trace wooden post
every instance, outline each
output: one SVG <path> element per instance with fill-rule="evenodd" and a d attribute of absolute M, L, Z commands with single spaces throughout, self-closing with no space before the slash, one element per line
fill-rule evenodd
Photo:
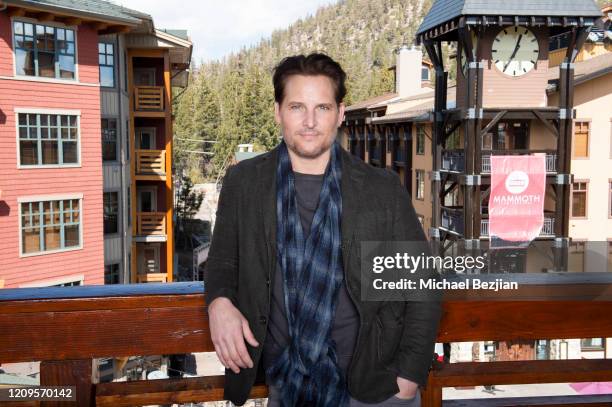
<path fill-rule="evenodd" d="M 92 382 L 92 359 L 82 359 L 78 360 L 42 361 L 40 365 L 40 386 L 76 386 L 76 403 L 73 401 L 45 401 L 41 402 L 41 406 L 46 407 L 58 407 L 91 406 L 95 406 L 95 395 L 94 386 Z"/>

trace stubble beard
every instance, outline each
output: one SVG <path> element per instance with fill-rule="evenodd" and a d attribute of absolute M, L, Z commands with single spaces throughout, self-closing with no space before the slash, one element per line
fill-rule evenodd
<path fill-rule="evenodd" d="M 288 149 L 297 156 L 304 159 L 314 159 L 318 158 L 325 153 L 330 150 L 333 145 L 335 138 L 335 136 L 327 140 L 322 144 L 314 151 L 306 151 L 300 148 L 298 143 L 295 142 L 294 139 L 289 140 L 283 137 L 286 143 Z M 296 137 L 300 137 L 299 135 Z"/>

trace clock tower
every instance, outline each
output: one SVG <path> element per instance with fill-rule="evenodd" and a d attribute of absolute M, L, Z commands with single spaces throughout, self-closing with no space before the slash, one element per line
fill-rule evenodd
<path fill-rule="evenodd" d="M 477 255 L 489 246 L 488 223 L 488 199 L 491 189 L 491 155 L 529 155 L 540 152 L 546 155 L 546 184 L 543 227 L 537 239 L 547 244 L 555 261 L 547 269 L 567 271 L 572 120 L 574 116 L 573 103 L 574 61 L 591 28 L 601 13 L 594 0 L 580 0 L 557 2 L 546 0 L 515 1 L 435 0 L 416 33 L 416 42 L 424 45 L 435 70 L 435 96 L 432 144 L 433 170 L 431 174 L 433 209 L 430 236 L 437 254 L 443 256 L 449 248 L 465 254 Z M 548 61 L 549 37 L 566 33 L 570 38 L 565 57 L 558 74 L 559 106 L 549 106 L 546 91 L 551 74 Z M 441 42 L 457 42 L 456 105 L 447 105 L 447 78 Z M 535 271 L 523 259 L 513 258 L 506 262 L 488 263 L 495 273 Z M 459 206 L 446 196 L 460 196 Z"/>

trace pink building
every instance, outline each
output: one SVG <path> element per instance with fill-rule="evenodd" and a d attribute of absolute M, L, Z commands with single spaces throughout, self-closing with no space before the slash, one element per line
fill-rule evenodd
<path fill-rule="evenodd" d="M 129 15 L 121 15 L 117 6 L 103 2 L 88 2 L 89 10 L 76 10 L 61 6 L 32 1 L 3 1 L 0 10 L 0 287 L 11 288 L 32 286 L 104 284 L 103 211 L 103 179 L 100 136 L 101 130 L 98 35 L 102 33 L 123 32 L 139 21 Z"/>

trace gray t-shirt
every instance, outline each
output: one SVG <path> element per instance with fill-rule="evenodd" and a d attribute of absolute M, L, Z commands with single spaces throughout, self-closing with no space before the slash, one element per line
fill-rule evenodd
<path fill-rule="evenodd" d="M 335 341 L 339 366 L 346 375 L 357 337 L 359 326 L 359 318 L 358 313 L 348 293 L 344 279 L 337 295 L 337 305 L 331 332 L 331 338 Z M 275 272 L 271 296 L 270 313 L 267 334 L 263 349 L 263 368 L 267 369 L 289 344 L 288 321 L 286 315 L 284 303 L 284 290 L 282 269 L 277 265 Z M 295 173 L 295 185 L 298 209 L 303 230 L 306 236 L 309 234 L 311 222 L 317 207 L 321 187 L 324 175 L 315 175 Z M 266 382 L 270 384 L 267 377 Z"/>

